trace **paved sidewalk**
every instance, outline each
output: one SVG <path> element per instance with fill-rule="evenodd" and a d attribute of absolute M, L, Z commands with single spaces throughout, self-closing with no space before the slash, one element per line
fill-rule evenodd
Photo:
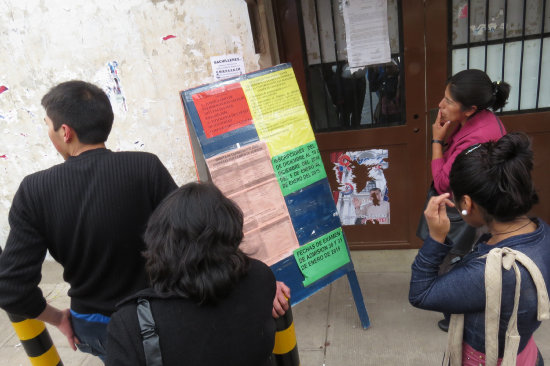
<path fill-rule="evenodd" d="M 301 362 L 301 366 L 381 366 L 406 365 L 411 366 L 440 365 L 447 335 L 438 329 L 436 323 L 441 318 L 440 314 L 413 308 L 408 302 L 408 289 L 410 277 L 410 265 L 417 251 L 411 250 L 352 252 L 352 256 L 372 326 L 366 330 L 362 329 L 346 276 L 341 278 L 293 308 L 293 313 Z M 0 366 L 27 366 L 31 364 L 13 330 L 5 313 L 0 312 Z M 62 280 L 60 266 L 53 262 L 45 262 L 41 287 L 48 300 L 56 307 L 68 307 L 67 286 Z M 47 326 L 65 366 L 79 365 L 94 366 L 104 365 L 97 358 L 70 350 L 65 338 L 55 327 Z M 536 341 L 547 361 L 550 362 L 550 321 L 545 321 L 535 335 Z"/>

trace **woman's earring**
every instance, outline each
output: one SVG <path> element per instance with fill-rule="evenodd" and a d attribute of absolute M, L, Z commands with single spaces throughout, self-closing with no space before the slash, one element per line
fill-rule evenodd
<path fill-rule="evenodd" d="M 466 216 L 468 213 L 469 212 L 465 209 L 461 211 L 461 214 L 464 216 Z"/>

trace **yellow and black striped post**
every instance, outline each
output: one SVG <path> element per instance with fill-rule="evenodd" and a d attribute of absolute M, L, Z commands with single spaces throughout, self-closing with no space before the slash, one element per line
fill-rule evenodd
<path fill-rule="evenodd" d="M 289 307 L 284 316 L 282 316 L 276 319 L 276 330 L 272 361 L 273 366 L 299 366 L 300 364 L 295 331 L 291 307 Z"/>
<path fill-rule="evenodd" d="M 29 319 L 16 315 L 7 313 L 15 331 L 23 346 L 33 366 L 63 366 L 63 364 L 46 327 L 44 322 L 34 319 Z"/>

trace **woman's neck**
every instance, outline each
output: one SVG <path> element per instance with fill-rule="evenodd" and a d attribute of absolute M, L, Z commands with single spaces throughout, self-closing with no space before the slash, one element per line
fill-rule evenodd
<path fill-rule="evenodd" d="M 516 218 L 513 220 L 505 222 L 493 221 L 488 225 L 489 233 L 491 234 L 491 238 L 487 242 L 487 244 L 492 245 L 496 244 L 503 240 L 511 237 L 528 233 L 535 231 L 537 226 L 534 222 L 524 215 Z"/>

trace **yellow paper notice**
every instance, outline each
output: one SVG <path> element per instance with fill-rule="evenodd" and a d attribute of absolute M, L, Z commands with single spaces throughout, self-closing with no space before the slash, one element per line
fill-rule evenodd
<path fill-rule="evenodd" d="M 292 68 L 288 68 L 241 82 L 260 140 L 265 141 L 269 148 L 272 157 L 305 144 L 314 140 L 314 136 L 304 104 Z"/>

